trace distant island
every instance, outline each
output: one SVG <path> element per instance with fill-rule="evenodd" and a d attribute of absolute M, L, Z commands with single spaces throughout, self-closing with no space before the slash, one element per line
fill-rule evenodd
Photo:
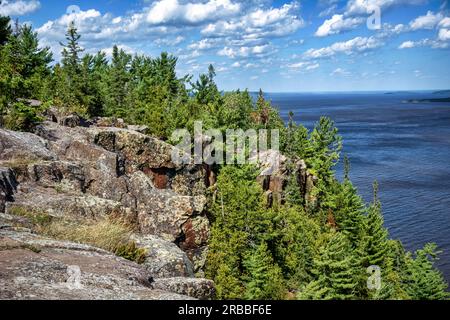
<path fill-rule="evenodd" d="M 441 90 L 433 92 L 434 95 L 450 95 L 450 90 Z"/>

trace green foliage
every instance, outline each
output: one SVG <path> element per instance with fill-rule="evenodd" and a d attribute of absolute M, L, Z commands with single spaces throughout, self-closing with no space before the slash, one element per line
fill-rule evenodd
<path fill-rule="evenodd" d="M 39 107 L 34 107 L 29 104 L 22 102 L 15 102 L 10 105 L 7 113 L 4 118 L 4 127 L 11 130 L 20 131 L 26 131 L 31 129 L 38 123 L 42 121 L 42 117 L 40 115 L 45 108 Z"/>
<path fill-rule="evenodd" d="M 415 260 L 409 253 L 407 257 L 407 264 L 405 289 L 411 299 L 416 300 L 441 300 L 449 298 L 449 293 L 446 291 L 448 286 L 440 272 L 433 267 L 437 254 L 436 250 L 437 246 L 434 244 L 427 244 L 423 249 L 416 251 Z"/>
<path fill-rule="evenodd" d="M 244 277 L 246 278 L 246 290 L 244 295 L 246 299 L 252 300 L 283 299 L 286 294 L 286 290 L 284 286 L 284 280 L 280 269 L 274 262 L 266 243 L 262 242 L 258 247 L 247 256 L 243 263 L 246 273 Z"/>
<path fill-rule="evenodd" d="M 315 279 L 307 285 L 299 294 L 300 299 L 340 300 L 356 298 L 356 289 L 358 285 L 358 277 L 354 270 L 358 268 L 357 260 L 353 254 L 349 243 L 343 233 L 333 232 L 329 235 L 326 234 L 324 243 L 320 247 L 316 258 L 314 259 L 312 272 Z"/>
<path fill-rule="evenodd" d="M 33 32 L 31 27 L 26 25 L 22 26 L 17 24 L 14 33 L 10 34 L 5 45 L 0 46 L 0 125 L 17 130 L 29 130 L 34 124 L 40 120 L 39 113 L 43 110 L 39 107 L 35 107 L 18 100 L 25 98 L 39 98 L 42 93 L 42 81 L 48 77 L 50 73 L 48 65 L 52 61 L 52 56 L 48 48 L 40 48 L 38 42 L 37 33 Z"/>
<path fill-rule="evenodd" d="M 376 182 L 374 185 L 374 200 L 368 209 L 365 224 L 365 229 L 363 241 L 362 243 L 364 255 L 364 266 L 377 265 L 381 267 L 385 267 L 388 248 L 387 244 L 388 238 L 388 233 L 384 226 L 384 220 L 381 211 L 381 204 L 378 198 L 378 186 Z"/>

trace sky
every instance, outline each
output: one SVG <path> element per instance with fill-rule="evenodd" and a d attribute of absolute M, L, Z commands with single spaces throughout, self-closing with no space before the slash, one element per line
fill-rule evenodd
<path fill-rule="evenodd" d="M 32 24 L 39 36 L 41 45 L 51 47 L 56 63 L 60 58 L 61 46 L 68 23 L 74 21 L 82 37 L 82 44 L 87 54 L 102 51 L 110 55 L 114 44 L 130 53 L 157 56 L 164 50 L 178 57 L 177 73 L 181 76 L 206 73 L 209 64 L 213 64 L 217 74 L 216 81 L 222 90 L 248 89 L 254 91 L 261 89 L 267 92 L 282 92 L 427 90 L 450 89 L 450 5 L 444 0 L 303 0 L 296 1 L 244 0 L 116 0 L 81 1 L 68 0 L 0 0 L 0 15 L 8 15 L 24 23 Z"/>

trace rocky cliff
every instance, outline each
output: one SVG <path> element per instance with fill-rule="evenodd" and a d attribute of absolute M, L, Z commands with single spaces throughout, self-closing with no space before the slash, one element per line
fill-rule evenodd
<path fill-rule="evenodd" d="M 198 298 L 209 298 L 214 295 L 213 282 L 193 277 L 202 269 L 209 232 L 209 222 L 204 213 L 206 180 L 206 169 L 202 166 L 178 166 L 171 162 L 172 146 L 139 132 L 139 128 L 101 127 L 102 123 L 84 127 L 76 118 L 66 118 L 58 123 L 49 121 L 37 127 L 34 134 L 11 131 L 0 129 L 0 240 L 0 286 L 7 289 L 1 291 L 0 298 L 65 297 L 94 298 L 178 298 L 172 292 L 188 295 Z M 62 217 L 77 220 L 89 219 L 93 220 L 115 215 L 123 217 L 137 225 L 135 237 L 136 244 L 146 250 L 145 262 L 139 265 L 89 247 L 42 238 L 25 228 L 17 228 L 17 211 L 24 212 L 45 213 L 53 217 Z M 89 284 L 85 292 L 64 291 L 64 286 L 58 289 L 56 283 L 64 283 L 65 266 L 69 263 L 80 266 L 84 280 Z M 37 243 L 39 249 L 30 252 L 29 248 Z M 154 279 L 154 283 L 148 283 L 149 278 Z M 97 276 L 103 279 L 96 283 Z"/>
<path fill-rule="evenodd" d="M 16 132 L 0 129 L 0 288 L 0 299 L 60 299 L 174 299 L 191 298 L 208 299 L 214 297 L 214 283 L 201 277 L 206 257 L 210 226 L 205 210 L 205 191 L 214 180 L 214 173 L 205 165 L 177 165 L 171 161 L 173 146 L 145 134 L 146 127 L 128 126 L 122 122 L 103 119 L 87 122 L 76 116 L 60 118 L 52 114 L 47 121 L 36 127 L 33 133 Z M 111 217 L 125 219 L 135 227 L 132 237 L 134 243 L 146 253 L 140 264 L 126 260 L 96 247 L 78 243 L 53 239 L 39 234 L 34 228 L 29 216 L 17 213 L 44 214 L 48 217 L 76 221 L 94 221 Z M 282 192 L 287 180 L 284 165 L 270 176 L 261 176 L 261 182 L 270 199 Z M 313 182 L 301 161 L 298 167 L 300 185 L 305 195 Z M 70 284 L 72 268 L 79 268 L 79 287 L 74 289 Z"/>

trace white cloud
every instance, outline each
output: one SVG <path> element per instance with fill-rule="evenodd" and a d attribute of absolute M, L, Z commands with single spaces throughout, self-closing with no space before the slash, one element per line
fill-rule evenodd
<path fill-rule="evenodd" d="M 449 41 L 450 39 L 450 30 L 448 29 L 440 29 L 439 32 L 438 39 L 441 41 Z"/>
<path fill-rule="evenodd" d="M 450 28 L 450 17 L 446 17 L 444 18 L 440 21 L 438 26 L 441 27 L 446 28 Z"/>
<path fill-rule="evenodd" d="M 5 16 L 19 16 L 26 15 L 30 13 L 34 12 L 39 9 L 41 5 L 39 1 L 35 0 L 28 1 L 18 0 L 19 1 L 11 0 L 4 0 L 0 2 L 0 15 Z"/>
<path fill-rule="evenodd" d="M 399 49 L 409 49 L 419 47 L 430 47 L 434 49 L 444 49 L 449 47 L 450 45 L 447 41 L 450 40 L 450 32 L 444 33 L 446 32 L 442 32 L 442 39 L 438 38 L 437 40 L 435 39 L 428 39 L 430 38 L 423 39 L 419 41 L 406 41 L 402 43 L 399 47 Z M 442 29 L 440 30 L 444 30 L 446 29 Z M 441 31 L 440 34 L 441 36 Z"/>
<path fill-rule="evenodd" d="M 364 14 L 373 13 L 370 12 L 371 8 L 376 7 L 382 9 L 380 10 L 385 10 L 391 7 L 401 5 L 414 5 L 421 4 L 426 2 L 426 0 L 350 0 L 347 4 L 346 11 L 346 15 Z"/>
<path fill-rule="evenodd" d="M 146 21 L 151 24 L 168 24 L 172 23 L 177 24 L 198 24 L 213 20 L 230 16 L 239 13 L 241 6 L 239 3 L 234 3 L 229 0 L 210 0 L 204 3 L 190 3 L 182 4 L 177 0 L 160 0 L 155 2 L 154 2 L 147 15 Z"/>
<path fill-rule="evenodd" d="M 442 14 L 440 13 L 434 14 L 433 12 L 429 11 L 428 11 L 426 15 L 418 17 L 413 21 L 410 24 L 411 30 L 428 29 L 434 29 L 440 22 L 443 18 Z"/>
<path fill-rule="evenodd" d="M 403 49 L 414 48 L 416 46 L 415 42 L 411 41 L 406 41 L 402 43 L 399 47 L 399 49 Z"/>
<path fill-rule="evenodd" d="M 156 44 L 162 46 L 174 46 L 178 45 L 184 41 L 186 39 L 182 36 L 177 36 L 173 38 L 159 38 L 154 41 L 155 43 Z"/>
<path fill-rule="evenodd" d="M 347 41 L 341 42 L 337 42 L 328 47 L 324 47 L 319 49 L 311 49 L 307 51 L 304 55 L 305 58 L 321 58 L 334 56 L 335 54 L 340 53 L 351 54 L 357 52 L 361 52 L 373 49 L 380 47 L 383 43 L 378 39 L 374 37 L 357 37 Z"/>
<path fill-rule="evenodd" d="M 334 34 L 339 34 L 341 31 L 350 30 L 354 28 L 363 23 L 365 19 L 361 17 L 350 18 L 346 18 L 342 15 L 336 14 L 331 18 L 325 21 L 318 29 L 315 34 L 315 35 L 319 37 L 323 37 Z"/>
<path fill-rule="evenodd" d="M 128 46 L 124 45 L 119 45 L 117 46 L 119 50 L 123 50 L 125 52 L 129 54 L 133 54 L 137 52 L 132 48 Z M 113 49 L 108 47 L 100 50 L 101 52 L 105 53 L 105 55 L 109 58 L 111 58 L 112 57 Z"/>
<path fill-rule="evenodd" d="M 268 45 L 259 45 L 261 46 L 248 47 L 244 47 L 236 48 L 226 47 L 218 51 L 217 54 L 221 56 L 225 56 L 230 58 L 243 57 L 247 57 L 255 55 L 260 57 L 266 55 L 271 52 L 272 48 Z"/>
<path fill-rule="evenodd" d="M 349 76 L 350 74 L 351 73 L 346 70 L 342 68 L 337 68 L 329 75 L 334 76 Z"/>
<path fill-rule="evenodd" d="M 320 64 L 319 63 L 315 63 L 315 64 L 310 65 L 306 67 L 306 70 L 314 70 L 320 67 Z"/>
<path fill-rule="evenodd" d="M 276 37 L 288 35 L 296 31 L 305 24 L 297 14 L 299 7 L 298 3 L 293 2 L 285 5 L 279 8 L 262 9 L 260 8 L 233 19 L 219 21 L 209 24 L 202 29 L 202 34 L 210 36 L 239 36 L 244 39 L 251 40 L 266 37 Z"/>

